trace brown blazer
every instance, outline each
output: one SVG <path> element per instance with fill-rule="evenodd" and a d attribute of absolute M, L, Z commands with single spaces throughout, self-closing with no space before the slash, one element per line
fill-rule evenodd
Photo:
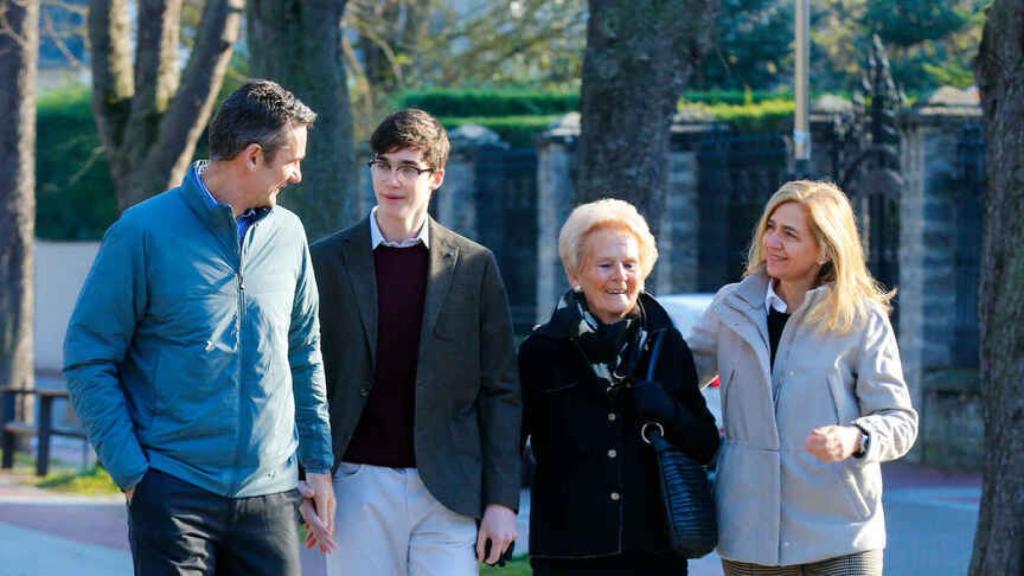
<path fill-rule="evenodd" d="M 418 472 L 432 495 L 448 508 L 463 515 L 481 517 L 484 506 L 497 503 L 517 510 L 520 483 L 518 450 L 521 419 L 521 393 L 516 373 L 516 359 L 507 296 L 494 256 L 489 250 L 453 232 L 428 217 L 430 263 L 421 336 L 415 398 L 415 452 Z M 368 216 L 356 225 L 314 243 L 311 250 L 320 297 L 321 346 L 325 365 L 335 461 L 341 461 L 373 385 L 377 335 L 377 292 Z"/>

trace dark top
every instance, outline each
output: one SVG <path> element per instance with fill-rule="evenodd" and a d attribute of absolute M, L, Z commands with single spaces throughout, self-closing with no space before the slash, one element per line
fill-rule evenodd
<path fill-rule="evenodd" d="M 791 314 L 778 311 L 770 307 L 767 320 L 770 345 L 770 354 L 771 366 L 773 369 L 776 354 L 783 330 Z"/>
<path fill-rule="evenodd" d="M 380 245 L 374 251 L 378 311 L 377 360 L 373 386 L 364 409 L 344 457 L 345 461 L 390 467 L 415 467 L 414 435 L 415 387 L 428 266 L 428 250 L 421 243 L 413 247 L 397 248 Z"/>
<path fill-rule="evenodd" d="M 523 343 L 518 354 L 524 397 L 524 433 L 529 435 L 537 464 L 531 499 L 530 552 L 536 558 L 577 558 L 614 555 L 624 552 L 668 552 L 667 529 L 661 502 L 658 471 L 653 449 L 641 441 L 639 420 L 628 388 L 610 392 L 598 379 L 566 329 L 553 319 L 533 332 Z M 717 449 L 719 440 L 716 424 L 700 391 L 691 351 L 664 311 L 651 296 L 642 295 L 648 331 L 668 330 L 654 377 L 666 390 L 675 405 L 676 419 L 666 423 L 666 437 L 697 460 L 709 462 Z"/>

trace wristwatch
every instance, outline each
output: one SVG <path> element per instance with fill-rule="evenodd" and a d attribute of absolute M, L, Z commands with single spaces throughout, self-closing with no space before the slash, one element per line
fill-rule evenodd
<path fill-rule="evenodd" d="M 852 455 L 857 458 L 862 458 L 867 454 L 870 443 L 870 436 L 867 430 L 862 426 L 855 424 L 854 426 L 860 430 L 861 434 L 859 438 L 858 446 L 856 450 Z"/>

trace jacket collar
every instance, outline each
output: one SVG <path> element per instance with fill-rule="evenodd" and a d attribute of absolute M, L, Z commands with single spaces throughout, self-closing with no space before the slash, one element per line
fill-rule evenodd
<path fill-rule="evenodd" d="M 200 179 L 200 167 L 206 168 L 206 161 L 197 161 L 190 166 L 179 188 L 186 204 L 215 237 L 226 242 L 233 251 L 238 244 L 238 229 L 230 206 L 219 203 L 214 204 L 209 201 L 210 194 Z M 262 207 L 255 210 L 255 220 L 262 220 L 273 212 L 273 207 Z"/>
<path fill-rule="evenodd" d="M 371 359 L 375 366 L 378 312 L 377 289 L 370 230 L 370 215 L 341 234 L 341 253 L 346 271 L 356 296 L 360 316 L 371 353 Z M 423 336 L 432 332 L 451 286 L 459 254 L 458 246 L 451 232 L 439 224 L 432 218 L 428 218 L 430 245 L 428 250 L 430 259 L 426 289 L 422 327 Z M 421 336 L 421 343 L 428 339 Z"/>
<path fill-rule="evenodd" d="M 723 301 L 731 307 L 748 315 L 765 311 L 765 297 L 771 280 L 763 270 L 743 279 L 744 280 L 735 285 L 735 289 L 727 293 Z M 792 314 L 809 309 L 821 299 L 827 296 L 829 285 L 825 284 L 807 291 L 801 304 L 796 310 L 787 310 Z"/>
<path fill-rule="evenodd" d="M 421 342 L 427 342 L 426 336 L 433 330 L 453 280 L 454 273 L 459 255 L 459 250 L 452 233 L 429 216 L 425 225 L 429 230 L 428 234 L 430 238 L 429 251 L 430 263 L 429 267 L 422 328 Z"/>
<path fill-rule="evenodd" d="M 369 216 L 341 234 L 341 256 L 344 262 L 343 269 L 348 277 L 355 295 L 358 309 L 371 355 L 371 360 L 375 366 L 377 337 L 377 317 L 378 311 L 376 278 L 372 255 Z"/>

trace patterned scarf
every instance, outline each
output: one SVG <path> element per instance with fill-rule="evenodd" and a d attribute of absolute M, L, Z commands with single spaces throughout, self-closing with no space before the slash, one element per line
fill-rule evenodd
<path fill-rule="evenodd" d="M 606 324 L 597 319 L 588 309 L 584 295 L 570 290 L 564 295 L 556 308 L 552 319 L 568 331 L 570 338 L 577 346 L 608 393 L 616 392 L 635 371 L 648 334 L 645 328 L 645 316 L 643 308 L 638 300 L 636 312 L 616 323 Z"/>

